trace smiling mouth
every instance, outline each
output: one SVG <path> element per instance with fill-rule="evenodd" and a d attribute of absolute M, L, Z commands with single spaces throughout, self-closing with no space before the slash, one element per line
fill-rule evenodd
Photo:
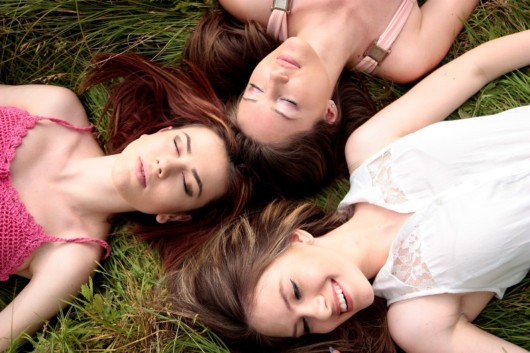
<path fill-rule="evenodd" d="M 337 283 L 333 282 L 333 288 L 335 293 L 338 300 L 339 305 L 340 309 L 340 313 L 343 313 L 348 311 L 348 307 L 347 302 L 342 289 L 341 288 Z"/>

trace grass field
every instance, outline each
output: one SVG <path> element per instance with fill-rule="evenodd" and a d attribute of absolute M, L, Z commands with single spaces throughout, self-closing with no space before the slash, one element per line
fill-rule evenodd
<path fill-rule="evenodd" d="M 93 55 L 99 52 L 139 52 L 163 63 L 177 63 L 185 40 L 203 12 L 217 5 L 212 1 L 144 0 L 77 1 L 73 0 L 1 0 L 0 5 L 0 82 L 9 84 L 40 83 L 63 85 L 75 90 Z M 102 264 L 91 282 L 83 287 L 81 294 L 54 319 L 46 323 L 45 327 L 20 347 L 13 346 L 8 352 L 224 352 L 228 351 L 212 333 L 198 324 L 191 329 L 169 314 L 171 309 L 165 300 L 167 294 L 157 256 L 122 227 L 116 227 L 115 233 L 111 238 L 112 256 Z M 445 62 L 489 39 L 530 28 L 530 0 L 485 0 L 476 10 L 446 57 Z M 530 350 L 530 276 L 509 291 L 504 299 L 492 301 L 476 321 L 481 328 Z M 530 103 L 530 69 L 526 68 L 501 77 L 488 85 L 450 116 L 450 120 L 493 113 Z M 397 85 L 371 78 L 368 85 L 378 104 L 382 106 L 406 91 L 411 85 Z M 98 117 L 106 92 L 98 86 L 81 96 L 91 118 Z M 340 181 L 323 191 L 314 199 L 321 204 L 335 205 L 347 188 L 347 183 Z M 19 278 L 13 278 L 8 282 L 0 284 L 0 309 L 7 304 L 26 282 Z M 99 133 L 105 136 L 105 131 L 98 129 Z"/>

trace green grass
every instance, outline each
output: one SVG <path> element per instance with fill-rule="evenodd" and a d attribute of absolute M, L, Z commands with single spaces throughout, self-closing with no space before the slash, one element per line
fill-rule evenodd
<path fill-rule="evenodd" d="M 204 10 L 215 5 L 214 1 L 142 0 L 77 1 L 71 0 L 3 0 L 0 4 L 0 82 L 9 84 L 42 83 L 62 85 L 75 89 L 80 82 L 92 56 L 99 52 L 140 52 L 161 62 L 172 63 L 178 62 L 183 44 Z M 165 301 L 167 294 L 157 256 L 142 243 L 122 229 L 111 237 L 112 256 L 102 264 L 91 282 L 84 286 L 79 296 L 54 319 L 46 323 L 45 327 L 18 349 L 13 346 L 9 352 L 229 352 L 208 329 L 197 324 L 190 328 L 170 315 L 171 308 Z M 464 31 L 458 38 L 444 62 L 487 40 L 530 27 L 530 2 L 517 0 L 486 0 L 473 14 Z M 504 299 L 492 301 L 476 321 L 479 326 L 492 333 L 530 350 L 530 276 L 510 290 Z M 530 72 L 527 68 L 502 77 L 487 86 L 448 118 L 456 119 L 493 113 L 530 103 Z M 392 84 L 371 77 L 369 87 L 379 105 L 384 106 L 412 86 Z M 320 192 L 315 201 L 333 208 L 347 189 L 347 182 L 342 181 Z M 106 93 L 96 88 L 84 93 L 82 99 L 92 119 L 98 117 Z M 8 283 L 0 283 L 0 308 L 6 305 L 27 281 L 14 277 Z"/>

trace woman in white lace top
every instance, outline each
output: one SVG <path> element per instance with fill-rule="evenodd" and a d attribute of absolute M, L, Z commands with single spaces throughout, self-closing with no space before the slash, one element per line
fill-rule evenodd
<path fill-rule="evenodd" d="M 351 189 L 342 202 L 336 215 L 324 216 L 310 203 L 276 202 L 257 215 L 249 215 L 226 227 L 222 236 L 216 237 L 175 276 L 176 301 L 184 316 L 197 317 L 235 346 L 258 343 L 260 351 L 268 344 L 286 349 L 288 342 L 301 352 L 322 351 L 322 346 L 308 344 L 322 341 L 322 336 L 308 333 L 344 335 L 332 345 L 342 352 L 396 352 L 391 339 L 407 352 L 511 352 L 528 352 L 522 348 L 479 329 L 471 323 L 494 296 L 501 298 L 507 288 L 523 280 L 530 267 L 530 105 L 491 116 L 463 120 L 439 122 L 489 81 L 504 73 L 530 64 L 530 29 L 485 43 L 435 71 L 401 98 L 384 109 L 353 133 L 345 148 L 350 171 Z M 382 307 L 378 298 L 387 299 Z"/>

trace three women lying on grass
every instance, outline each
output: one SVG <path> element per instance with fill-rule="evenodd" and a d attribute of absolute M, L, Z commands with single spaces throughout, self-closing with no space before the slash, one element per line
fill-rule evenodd
<path fill-rule="evenodd" d="M 343 70 L 358 69 L 400 83 L 413 81 L 434 68 L 443 58 L 479 0 L 428 0 L 420 8 L 415 0 L 220 0 L 221 6 L 242 22 L 256 21 L 246 27 L 231 22 L 217 12 L 207 16 L 191 36 L 184 57 L 202 68 L 211 80 L 219 95 L 225 99 L 234 98 L 229 111 L 232 120 L 246 137 L 244 152 L 246 160 L 256 160 L 265 167 L 258 173 L 275 182 L 277 189 L 287 196 L 302 196 L 293 193 L 303 188 L 308 195 L 344 170 L 340 169 L 343 160 L 344 142 L 354 129 L 373 114 L 360 86 L 341 98 L 337 88 Z M 267 31 L 283 43 L 268 53 L 278 42 L 263 35 L 268 24 Z M 358 108 L 353 114 L 341 105 L 352 101 Z M 292 175 L 281 168 L 288 164 L 298 171 Z M 253 64 L 250 79 L 240 77 L 248 74 L 249 62 Z M 299 180 L 298 175 L 304 173 L 312 177 Z M 311 159 L 303 158 L 309 154 L 314 155 Z"/>
<path fill-rule="evenodd" d="M 400 98 L 379 112 L 351 135 L 346 146 L 346 156 L 350 170 L 350 190 L 341 203 L 337 215 L 324 215 L 314 204 L 277 201 L 261 212 L 251 213 L 234 221 L 209 241 L 173 275 L 170 282 L 177 314 L 201 321 L 220 335 L 236 351 L 273 351 L 324 352 L 331 345 L 342 352 L 395 352 L 394 340 L 405 352 L 528 352 L 471 324 L 494 295 L 500 299 L 507 288 L 523 280 L 530 267 L 530 105 L 491 116 L 453 121 L 440 122 L 488 82 L 502 74 L 530 64 L 530 29 L 481 45 L 435 71 Z"/>
<path fill-rule="evenodd" d="M 93 69 L 85 85 L 90 86 L 119 77 L 126 78 L 112 88 L 106 108 L 113 110 L 107 128 L 111 130 L 105 151 L 93 133 L 84 108 L 75 94 L 65 88 L 44 85 L 0 86 L 1 152 L 3 157 L 0 171 L 1 183 L 0 282 L 16 274 L 30 279 L 29 283 L 0 313 L 0 350 L 4 349 L 23 332 L 32 333 L 61 309 L 89 278 L 96 266 L 97 261 L 107 257 L 110 251 L 107 239 L 112 226 L 111 216 L 126 212 L 137 225 L 137 233 L 152 241 L 157 248 L 166 251 L 166 261 L 171 261 L 171 256 L 181 255 L 177 245 L 184 241 L 188 249 L 205 237 L 225 219 L 245 204 L 250 185 L 233 158 L 239 155 L 235 135 L 223 119 L 222 105 L 199 72 L 191 68 L 189 72 L 161 68 L 139 56 L 100 57 L 101 65 Z"/>

